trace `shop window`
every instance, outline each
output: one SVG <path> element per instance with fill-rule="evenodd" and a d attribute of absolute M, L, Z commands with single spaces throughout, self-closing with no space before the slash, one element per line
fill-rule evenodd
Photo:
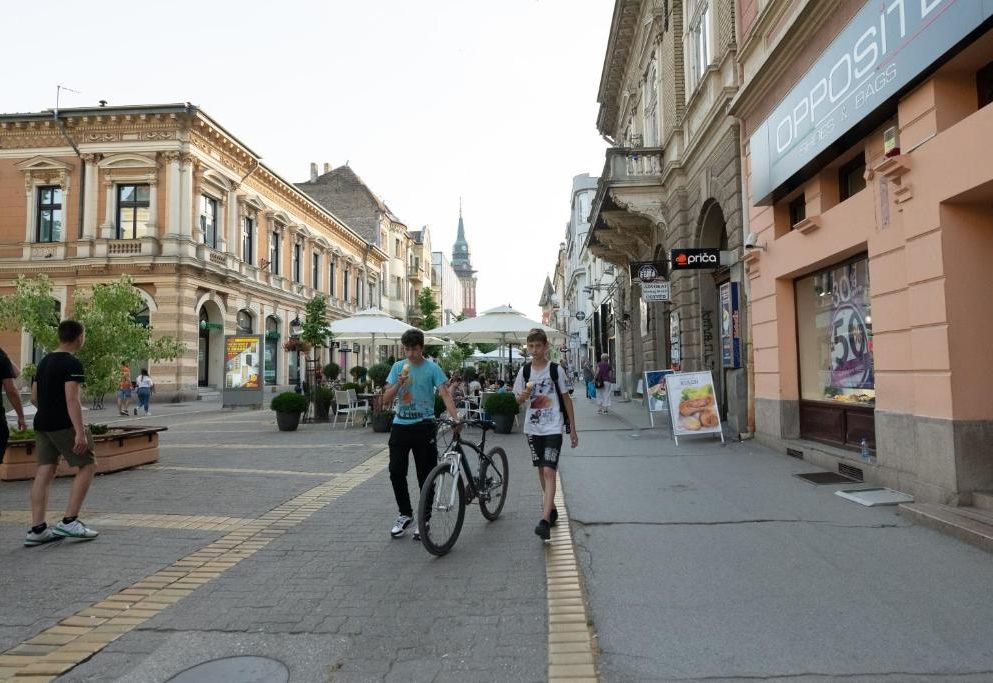
<path fill-rule="evenodd" d="M 789 203 L 788 208 L 789 217 L 791 229 L 806 218 L 806 204 L 805 195 L 801 194 Z"/>
<path fill-rule="evenodd" d="M 865 171 L 865 160 L 864 153 L 859 153 L 853 160 L 842 166 L 839 170 L 839 201 L 844 201 L 862 190 L 866 188 Z"/>
<path fill-rule="evenodd" d="M 977 72 L 978 107 L 982 108 L 993 102 L 993 62 L 991 62 Z"/>
<path fill-rule="evenodd" d="M 872 412 L 875 404 L 873 345 L 868 259 L 861 258 L 824 270 L 796 281 L 797 330 L 801 397 L 801 432 L 804 436 L 840 445 L 857 447 L 864 436 L 874 446 Z"/>

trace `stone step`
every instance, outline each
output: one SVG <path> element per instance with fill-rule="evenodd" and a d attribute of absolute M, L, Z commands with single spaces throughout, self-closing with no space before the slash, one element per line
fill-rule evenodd
<path fill-rule="evenodd" d="M 993 491 L 973 491 L 973 507 L 984 510 L 993 511 Z"/>
<path fill-rule="evenodd" d="M 988 552 L 993 552 L 993 516 L 987 511 L 974 508 L 956 507 L 934 504 L 912 503 L 898 506 L 899 514 L 914 522 L 937 530 L 978 547 Z"/>

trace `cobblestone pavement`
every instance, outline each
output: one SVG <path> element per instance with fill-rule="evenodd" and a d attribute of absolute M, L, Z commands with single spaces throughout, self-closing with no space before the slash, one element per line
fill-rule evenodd
<path fill-rule="evenodd" d="M 521 435 L 490 435 L 488 444 L 504 446 L 510 459 L 511 484 L 502 518 L 488 524 L 471 505 L 458 543 L 448 557 L 434 558 L 409 536 L 394 540 L 387 534 L 396 512 L 384 457 L 386 435 L 355 428 L 332 430 L 326 425 L 302 425 L 298 432 L 278 433 L 272 412 L 220 411 L 204 405 L 193 410 L 163 409 L 139 422 L 166 425 L 158 464 L 96 478 L 81 517 L 102 531 L 95 542 L 66 541 L 24 549 L 29 482 L 0 482 L 0 680 L 17 672 L 22 657 L 50 653 L 84 624 L 101 623 L 87 638 L 96 654 L 62 674 L 63 681 L 160 681 L 208 659 L 244 654 L 271 656 L 286 663 L 295 681 L 546 680 L 549 666 L 545 550 L 532 531 L 539 513 L 538 487 Z M 67 497 L 69 478 L 53 483 L 49 520 L 56 520 Z M 46 679 L 60 672 L 52 665 L 31 669 Z M 150 609 L 126 609 L 144 597 Z"/>

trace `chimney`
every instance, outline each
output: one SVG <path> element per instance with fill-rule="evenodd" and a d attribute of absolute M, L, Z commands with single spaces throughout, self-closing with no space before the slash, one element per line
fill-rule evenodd
<path fill-rule="evenodd" d="M 331 164 L 327 162 L 324 162 L 323 166 L 323 170 L 324 174 L 331 172 L 332 168 Z"/>
<path fill-rule="evenodd" d="M 310 182 L 313 183 L 317 181 L 318 175 L 318 168 L 317 163 L 311 161 L 310 166 Z"/>

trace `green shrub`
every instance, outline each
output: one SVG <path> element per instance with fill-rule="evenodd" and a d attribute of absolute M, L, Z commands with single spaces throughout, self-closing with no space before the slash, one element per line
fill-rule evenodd
<path fill-rule="evenodd" d="M 104 424 L 90 424 L 86 426 L 88 426 L 89 430 L 92 435 L 101 435 L 106 434 L 109 430 L 108 425 Z"/>
<path fill-rule="evenodd" d="M 24 430 L 11 430 L 10 435 L 10 441 L 22 441 L 33 440 L 35 437 L 35 431 L 29 428 Z"/>
<path fill-rule="evenodd" d="M 318 412 L 326 412 L 334 402 L 334 394 L 333 390 L 323 387 L 319 387 L 314 390 L 313 397 L 315 408 Z"/>
<path fill-rule="evenodd" d="M 339 377 L 341 370 L 340 366 L 334 362 L 330 362 L 324 366 L 323 371 L 324 378 L 329 381 L 335 381 Z"/>
<path fill-rule="evenodd" d="M 502 415 L 511 416 L 515 415 L 519 412 L 520 408 L 516 398 L 512 393 L 507 392 L 505 393 L 496 393 L 487 397 L 483 407 L 484 410 L 491 415 Z"/>
<path fill-rule="evenodd" d="M 368 368 L 368 376 L 375 386 L 384 386 L 391 369 L 391 366 L 384 363 L 377 363 Z"/>
<path fill-rule="evenodd" d="M 356 365 L 349 369 L 349 375 L 357 382 L 363 381 L 367 373 L 367 368 L 360 365 Z"/>
<path fill-rule="evenodd" d="M 341 388 L 342 391 L 354 390 L 357 392 L 361 391 L 363 387 L 357 383 L 350 382 L 348 383 L 344 383 Z"/>
<path fill-rule="evenodd" d="M 277 412 L 290 413 L 303 413 L 307 408 L 308 404 L 308 400 L 304 395 L 293 392 L 283 392 L 274 397 L 271 402 L 271 409 Z"/>

